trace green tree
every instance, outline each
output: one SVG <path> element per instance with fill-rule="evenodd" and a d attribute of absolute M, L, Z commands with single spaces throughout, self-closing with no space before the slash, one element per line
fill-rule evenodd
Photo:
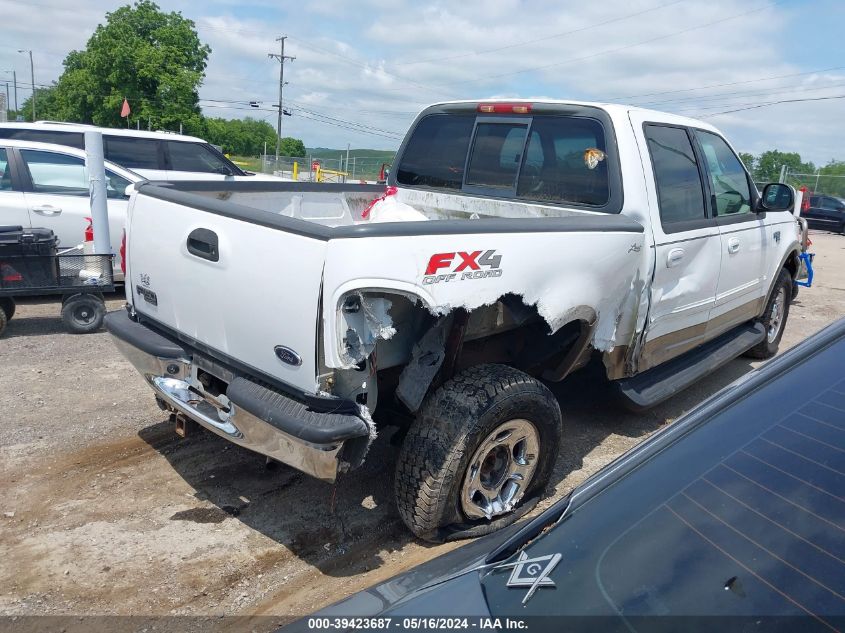
<path fill-rule="evenodd" d="M 306 149 L 302 140 L 290 137 L 282 137 L 280 145 L 280 154 L 284 156 L 293 157 L 305 157 L 306 153 Z M 274 135 L 273 143 L 275 143 L 275 137 Z"/>
<path fill-rule="evenodd" d="M 754 179 L 759 182 L 774 182 L 778 180 L 783 165 L 786 165 L 790 173 L 814 173 L 816 169 L 812 162 L 803 163 L 799 153 L 793 152 L 781 152 L 777 150 L 769 150 L 761 154 L 756 161 L 756 168 L 754 174 Z"/>
<path fill-rule="evenodd" d="M 248 118 L 228 120 L 219 118 L 206 119 L 206 126 L 205 137 L 210 143 L 221 146 L 225 153 L 247 156 L 254 156 L 263 152 L 265 143 L 268 147 L 275 147 L 276 134 L 272 126 L 265 121 L 260 121 Z"/>
<path fill-rule="evenodd" d="M 750 173 L 753 175 L 755 171 L 755 158 L 753 154 L 745 152 L 740 152 L 739 157 Z"/>
<path fill-rule="evenodd" d="M 63 120 L 55 117 L 57 110 L 57 90 L 55 85 L 49 87 L 36 89 L 36 114 L 37 120 Z M 32 121 L 32 96 L 26 98 L 20 108 L 19 113 L 23 116 L 26 121 Z"/>
<path fill-rule="evenodd" d="M 827 194 L 841 197 L 845 197 L 845 161 L 833 160 L 825 166 L 819 169 L 818 190 Z"/>
<path fill-rule="evenodd" d="M 71 51 L 64 60 L 64 72 L 57 82 L 55 103 L 45 112 L 52 118 L 108 126 L 125 126 L 126 122 L 120 115 L 123 98 L 128 99 L 131 108 L 130 123 L 140 119 L 142 125 L 150 124 L 155 129 L 178 130 L 181 122 L 186 133 L 200 134 L 206 129 L 198 104 L 198 89 L 203 79 L 210 49 L 200 41 L 193 22 L 177 12 L 164 13 L 151 0 L 139 0 L 133 5 L 126 5 L 106 15 L 106 23 L 98 26 L 83 51 Z"/>

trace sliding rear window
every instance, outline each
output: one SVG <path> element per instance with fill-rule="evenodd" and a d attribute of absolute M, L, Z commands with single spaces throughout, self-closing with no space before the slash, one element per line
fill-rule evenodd
<path fill-rule="evenodd" d="M 471 194 L 546 204 L 582 207 L 609 212 L 618 212 L 621 208 L 621 184 L 610 121 L 606 114 L 596 109 L 588 109 L 593 116 L 536 113 L 531 116 L 497 116 L 469 114 L 432 114 L 420 119 L 403 149 L 396 172 L 396 182 L 401 186 L 419 187 L 454 191 L 459 190 Z"/>

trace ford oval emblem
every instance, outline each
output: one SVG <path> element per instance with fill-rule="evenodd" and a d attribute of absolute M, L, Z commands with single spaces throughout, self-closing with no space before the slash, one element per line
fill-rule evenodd
<path fill-rule="evenodd" d="M 278 345 L 274 348 L 275 354 L 279 360 L 286 364 L 293 366 L 300 366 L 302 363 L 302 358 L 293 350 L 285 346 Z"/>

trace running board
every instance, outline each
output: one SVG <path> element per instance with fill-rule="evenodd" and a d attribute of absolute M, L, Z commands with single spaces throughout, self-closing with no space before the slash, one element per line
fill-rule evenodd
<path fill-rule="evenodd" d="M 626 406 L 635 411 L 644 411 L 671 397 L 750 349 L 765 339 L 766 333 L 764 326 L 758 322 L 736 328 L 701 346 L 641 374 L 612 382 L 622 397 Z"/>

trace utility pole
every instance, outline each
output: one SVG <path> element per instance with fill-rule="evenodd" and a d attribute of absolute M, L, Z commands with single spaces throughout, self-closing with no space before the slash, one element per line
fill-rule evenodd
<path fill-rule="evenodd" d="M 284 65 L 286 60 L 293 61 L 295 57 L 285 55 L 284 52 L 285 41 L 288 36 L 281 36 L 275 39 L 280 43 L 280 54 L 269 53 L 268 57 L 278 60 L 280 64 L 279 83 L 279 97 L 277 121 L 277 131 L 276 150 L 275 154 L 276 158 L 276 170 L 278 167 L 278 163 L 280 152 L 281 132 L 281 128 L 283 112 L 283 97 L 284 75 Z"/>
<path fill-rule="evenodd" d="M 2 70 L 3 73 L 11 74 L 13 78 L 14 94 L 14 109 L 17 115 L 18 104 L 17 101 L 17 89 L 16 70 Z M 7 94 L 7 107 L 10 111 L 12 109 L 11 105 L 12 101 L 8 99 L 9 95 Z M 7 83 L 7 92 L 8 94 L 8 81 Z"/>
<path fill-rule="evenodd" d="M 32 112 L 33 122 L 37 120 L 36 117 L 36 88 L 34 80 L 34 66 L 33 61 L 32 50 L 21 49 L 17 51 L 20 53 L 28 53 L 30 62 L 31 72 L 32 98 Z"/>

